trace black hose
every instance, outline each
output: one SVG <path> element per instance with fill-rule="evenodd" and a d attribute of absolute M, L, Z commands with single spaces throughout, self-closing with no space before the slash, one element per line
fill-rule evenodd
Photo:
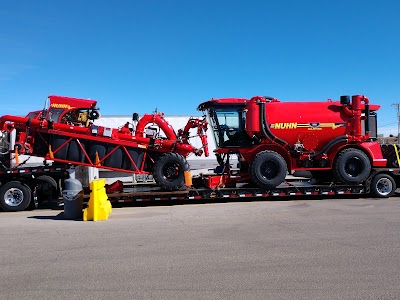
<path fill-rule="evenodd" d="M 369 118 L 370 112 L 370 108 L 369 104 L 365 104 L 365 118 L 366 116 L 365 121 L 365 134 L 371 133 L 370 132 L 370 127 Z"/>
<path fill-rule="evenodd" d="M 265 110 L 265 103 L 260 103 L 260 116 L 261 126 L 262 132 L 265 137 L 272 142 L 274 142 L 280 144 L 285 147 L 286 147 L 290 150 L 292 150 L 291 146 L 285 141 L 282 139 L 275 136 L 270 130 L 267 122 Z"/>
<path fill-rule="evenodd" d="M 310 158 L 313 158 L 321 154 L 326 153 L 329 149 L 330 148 L 335 145 L 341 142 L 347 142 L 348 140 L 347 134 L 343 136 L 339 136 L 332 140 L 324 146 L 321 150 L 316 153 L 310 155 Z"/>
<path fill-rule="evenodd" d="M 264 112 L 265 108 L 264 102 L 259 104 L 260 105 L 259 122 L 260 124 L 263 137 L 268 139 L 268 140 L 272 142 L 273 140 L 268 134 L 268 133 L 265 128 L 265 110 Z"/>

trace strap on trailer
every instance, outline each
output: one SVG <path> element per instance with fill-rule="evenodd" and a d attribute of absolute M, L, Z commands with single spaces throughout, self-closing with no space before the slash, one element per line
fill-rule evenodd
<path fill-rule="evenodd" d="M 400 161 L 399 154 L 397 149 L 397 145 L 395 144 L 393 145 L 395 150 L 397 161 L 399 167 L 400 165 Z"/>

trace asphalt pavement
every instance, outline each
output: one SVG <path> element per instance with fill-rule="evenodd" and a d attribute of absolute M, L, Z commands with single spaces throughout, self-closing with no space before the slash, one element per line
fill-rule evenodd
<path fill-rule="evenodd" d="M 64 220 L 60 210 L 40 210 L 12 213 L 0 212 L 0 299 L 185 299 L 400 299 L 400 198 L 394 197 L 389 199 L 347 199 L 239 202 L 229 203 L 114 208 L 108 221 L 89 222 Z"/>

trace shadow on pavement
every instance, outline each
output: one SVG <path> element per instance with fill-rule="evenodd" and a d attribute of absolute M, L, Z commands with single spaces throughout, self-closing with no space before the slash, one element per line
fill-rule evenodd
<path fill-rule="evenodd" d="M 28 218 L 36 219 L 41 220 L 63 220 L 78 221 L 82 221 L 82 218 L 78 218 L 74 219 L 67 218 L 64 216 L 64 212 L 62 212 L 55 216 L 29 216 Z"/>

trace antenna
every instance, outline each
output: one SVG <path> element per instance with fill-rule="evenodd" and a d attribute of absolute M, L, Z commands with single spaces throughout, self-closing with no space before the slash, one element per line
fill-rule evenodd
<path fill-rule="evenodd" d="M 397 143 L 399 143 L 400 141 L 400 103 L 395 103 L 393 104 L 392 105 L 392 106 L 396 106 L 397 110 L 398 126 L 398 130 Z"/>

